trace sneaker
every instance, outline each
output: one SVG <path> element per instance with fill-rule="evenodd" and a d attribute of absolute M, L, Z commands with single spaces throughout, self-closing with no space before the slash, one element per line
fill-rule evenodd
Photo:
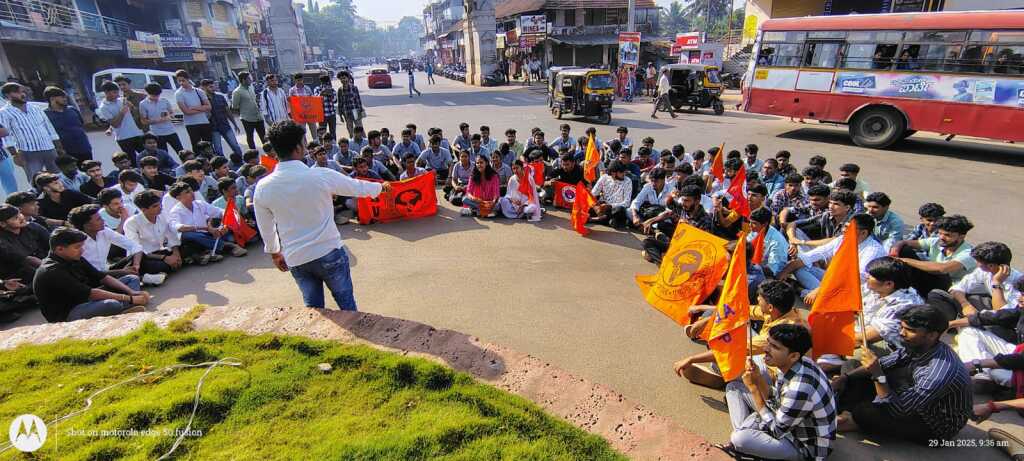
<path fill-rule="evenodd" d="M 460 214 L 462 216 L 470 216 L 472 215 L 472 211 L 471 209 L 467 207 L 463 207 L 462 209 L 461 207 Z"/>
<path fill-rule="evenodd" d="M 158 286 L 162 284 L 165 280 L 167 275 L 164 273 L 158 273 L 154 274 L 144 274 L 141 278 L 142 283 L 146 285 Z"/>
<path fill-rule="evenodd" d="M 134 306 L 127 308 L 121 312 L 121 314 L 125 314 L 138 313 L 146 312 L 146 308 L 145 306 L 137 305 L 138 306 Z"/>
<path fill-rule="evenodd" d="M 530 222 L 539 222 L 541 221 L 541 217 L 539 216 L 533 217 L 535 216 L 532 216 L 527 219 L 529 223 Z"/>
<path fill-rule="evenodd" d="M 195 259 L 196 264 L 201 265 L 199 266 L 204 266 L 210 263 L 211 261 L 211 256 L 209 253 L 205 253 Z"/>
<path fill-rule="evenodd" d="M 209 257 L 209 262 L 219 262 L 223 260 L 224 256 L 217 254 L 210 254 Z"/>
<path fill-rule="evenodd" d="M 230 248 L 231 255 L 235 257 L 241 257 L 246 255 L 248 251 L 244 248 L 240 246 L 236 245 L 232 245 Z"/>

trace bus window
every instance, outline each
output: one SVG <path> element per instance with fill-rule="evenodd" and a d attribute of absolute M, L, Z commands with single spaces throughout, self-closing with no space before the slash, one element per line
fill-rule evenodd
<path fill-rule="evenodd" d="M 802 45 L 797 43 L 768 43 L 763 45 L 758 57 L 758 63 L 762 65 L 774 66 L 795 67 L 800 66 L 803 59 L 801 52 Z"/>
<path fill-rule="evenodd" d="M 959 61 L 958 57 L 961 49 L 961 45 L 931 44 L 915 44 L 913 45 L 905 45 L 902 53 L 897 61 L 897 68 L 905 70 L 926 70 L 955 71 Z M 905 60 L 903 53 L 910 55 Z"/>
<path fill-rule="evenodd" d="M 1024 46 L 1008 46 L 999 48 L 995 55 L 994 62 L 992 66 L 993 73 L 1008 74 L 1014 74 L 1018 75 L 1022 73 L 1022 65 L 1024 65 Z"/>
<path fill-rule="evenodd" d="M 836 67 L 837 59 L 839 55 L 840 43 L 836 42 L 808 42 L 805 57 L 804 66 L 810 67 L 827 68 L 832 68 Z"/>

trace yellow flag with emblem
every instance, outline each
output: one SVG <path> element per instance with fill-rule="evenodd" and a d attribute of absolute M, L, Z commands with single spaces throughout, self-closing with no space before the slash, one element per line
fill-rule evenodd
<path fill-rule="evenodd" d="M 650 305 L 681 325 L 690 324 L 689 308 L 702 301 L 713 292 L 727 270 L 727 251 L 725 247 L 727 241 L 687 224 L 680 223 L 673 236 L 668 249 L 664 255 L 658 273 L 653 275 L 637 275 L 635 279 L 645 299 Z"/>

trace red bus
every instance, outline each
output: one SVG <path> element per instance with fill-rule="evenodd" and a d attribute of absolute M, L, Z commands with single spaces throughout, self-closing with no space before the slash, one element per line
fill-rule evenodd
<path fill-rule="evenodd" d="M 765 21 L 754 45 L 755 52 L 744 82 L 744 107 L 747 112 L 795 117 L 849 125 L 850 136 L 857 145 L 882 149 L 919 131 L 972 136 L 1009 141 L 1024 141 L 1024 11 L 986 11 L 804 17 Z"/>

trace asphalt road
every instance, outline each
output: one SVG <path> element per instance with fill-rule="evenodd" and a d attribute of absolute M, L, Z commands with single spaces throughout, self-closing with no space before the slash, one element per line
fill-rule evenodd
<path fill-rule="evenodd" d="M 460 217 L 454 208 L 442 206 L 437 216 L 415 221 L 369 226 L 341 225 L 342 235 L 351 253 L 356 296 L 361 310 L 413 320 L 460 331 L 534 355 L 619 390 L 713 441 L 725 441 L 730 431 L 721 394 L 690 385 L 672 374 L 671 364 L 682 356 L 700 351 L 671 320 L 646 305 L 633 280 L 635 274 L 653 273 L 656 268 L 640 259 L 638 236 L 599 227 L 588 239 L 576 235 L 569 226 L 567 212 L 552 212 L 540 224 Z M 680 142 L 690 150 L 726 143 L 728 149 L 756 142 L 766 159 L 782 148 L 792 152 L 794 164 L 804 166 L 811 155 L 824 153 L 834 174 L 841 163 L 857 162 L 873 190 L 886 191 L 894 200 L 893 208 L 911 225 L 921 202 L 941 202 L 949 212 L 966 214 L 977 226 L 970 236 L 971 241 L 1002 240 L 1023 255 L 1024 239 L 1019 194 L 1024 153 L 1015 146 L 976 140 L 945 142 L 936 136 L 917 135 L 890 152 L 853 147 L 842 128 L 792 123 L 786 119 L 729 111 L 718 117 L 708 112 L 651 120 L 646 102 L 616 105 L 612 126 L 596 125 L 601 139 L 612 139 L 617 125 L 627 126 L 634 141 L 651 135 L 660 149 Z M 543 87 L 473 88 L 438 76 L 432 86 L 420 72 L 416 81 L 424 96 L 408 98 L 405 74 L 393 74 L 396 87 L 388 90 L 365 90 L 365 78 L 359 78 L 368 115 L 367 129 L 388 127 L 396 134 L 408 122 L 416 123 L 423 132 L 436 125 L 452 140 L 460 122 L 489 125 L 499 141 L 506 127 L 518 129 L 522 141 L 534 125 L 554 136 L 559 123 L 547 110 Z M 187 304 L 279 306 L 301 304 L 300 294 L 287 274 L 279 273 L 257 247 L 248 256 L 172 275 L 164 286 L 152 290 L 155 308 Z M 861 451 L 865 444 L 847 439 L 842 444 L 845 459 L 881 456 L 877 451 Z M 100 133 L 92 135 L 98 158 L 108 165 L 114 142 Z M 915 448 L 887 448 L 886 457 L 903 458 L 916 452 Z M 577 137 L 591 123 L 567 119 Z M 38 313 L 24 317 L 16 326 L 44 321 Z M 960 456 L 968 452 L 942 451 L 936 456 Z M 971 455 L 998 456 L 992 449 Z"/>

